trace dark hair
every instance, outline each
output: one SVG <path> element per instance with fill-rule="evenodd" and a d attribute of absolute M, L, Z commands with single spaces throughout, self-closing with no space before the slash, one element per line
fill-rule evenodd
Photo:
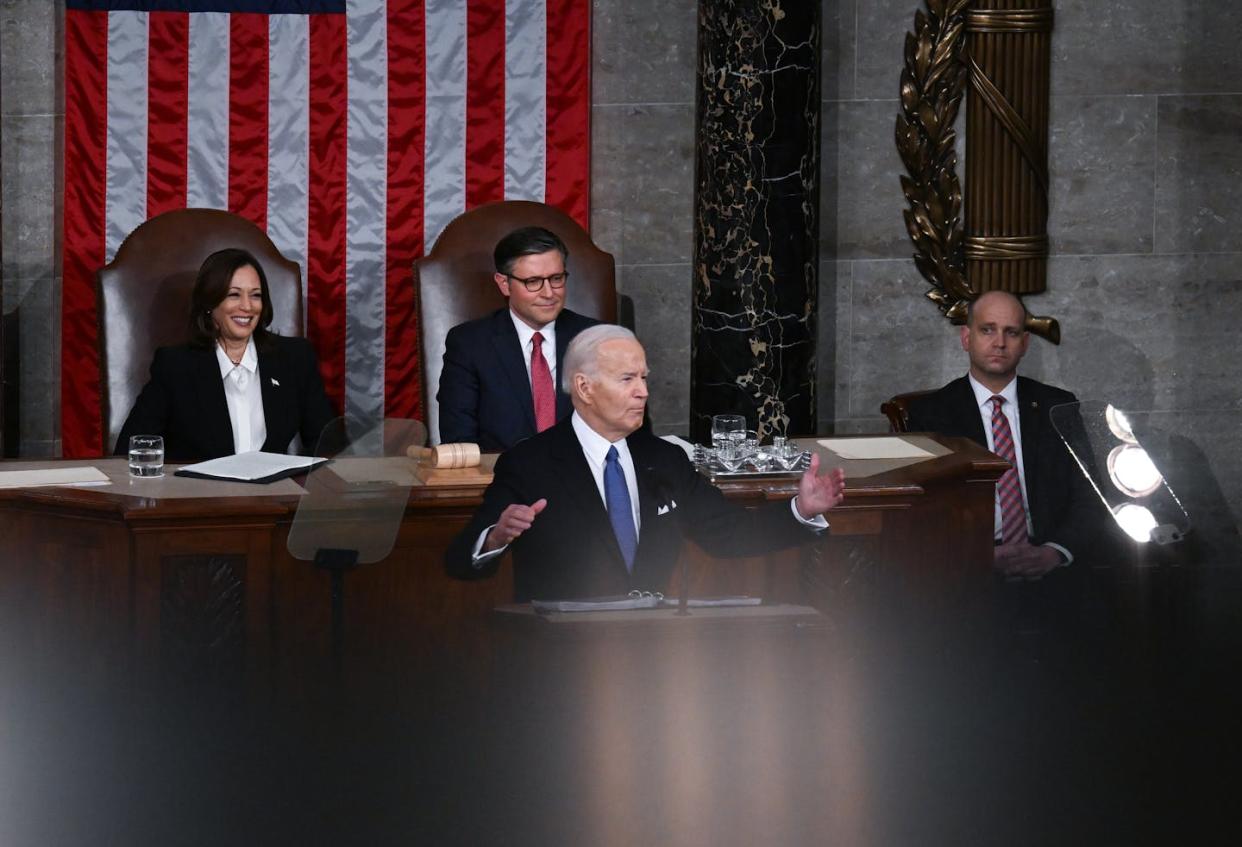
<path fill-rule="evenodd" d="M 249 266 L 255 269 L 259 279 L 263 303 L 257 326 L 252 336 L 257 346 L 266 343 L 269 333 L 268 328 L 273 320 L 273 310 L 268 285 L 264 271 L 255 257 L 247 251 L 239 248 L 225 248 L 209 255 L 200 266 L 191 296 L 189 323 L 191 345 L 210 348 L 215 342 L 219 333 L 210 313 L 227 297 L 233 276 L 240 268 Z"/>
<path fill-rule="evenodd" d="M 544 228 L 531 226 L 520 228 L 509 233 L 498 242 L 493 253 L 495 267 L 497 272 L 506 275 L 510 274 L 516 261 L 523 256 L 542 254 L 556 249 L 561 255 L 563 261 L 567 261 L 569 255 L 566 245 L 556 234 Z"/>

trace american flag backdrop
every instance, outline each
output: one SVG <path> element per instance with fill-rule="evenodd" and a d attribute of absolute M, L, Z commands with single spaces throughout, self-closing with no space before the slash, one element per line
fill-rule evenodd
<path fill-rule="evenodd" d="M 558 206 L 588 225 L 590 0 L 66 0 L 64 233 L 62 321 L 62 431 L 65 456 L 97 455 L 101 441 L 94 277 L 131 230 L 153 215 L 186 206 L 228 209 L 257 223 L 304 272 L 307 334 L 318 350 L 327 391 L 338 408 L 365 415 L 419 416 L 420 396 L 411 266 L 451 219 L 469 208 L 500 199 L 535 199 Z"/>

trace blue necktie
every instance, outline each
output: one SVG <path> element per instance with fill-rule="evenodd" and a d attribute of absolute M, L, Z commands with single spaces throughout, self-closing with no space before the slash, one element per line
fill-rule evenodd
<path fill-rule="evenodd" d="M 618 454 L 615 447 L 610 447 L 606 457 L 604 472 L 604 486 L 607 511 L 619 546 L 628 571 L 632 571 L 637 545 L 637 535 L 633 518 L 632 506 L 624 472 L 618 460 Z"/>

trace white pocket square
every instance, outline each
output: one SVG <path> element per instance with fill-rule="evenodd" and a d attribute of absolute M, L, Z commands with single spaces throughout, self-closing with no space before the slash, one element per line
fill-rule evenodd
<path fill-rule="evenodd" d="M 669 504 L 660 506 L 657 509 L 657 516 L 662 516 L 677 508 L 677 505 L 675 501 L 670 501 Z"/>

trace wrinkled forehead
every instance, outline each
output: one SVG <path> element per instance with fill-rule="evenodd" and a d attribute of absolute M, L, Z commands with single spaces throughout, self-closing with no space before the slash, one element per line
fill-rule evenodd
<path fill-rule="evenodd" d="M 597 351 L 597 359 L 600 369 L 605 372 L 615 374 L 631 372 L 641 372 L 646 370 L 645 350 L 638 342 L 627 339 L 611 339 L 600 344 Z"/>

